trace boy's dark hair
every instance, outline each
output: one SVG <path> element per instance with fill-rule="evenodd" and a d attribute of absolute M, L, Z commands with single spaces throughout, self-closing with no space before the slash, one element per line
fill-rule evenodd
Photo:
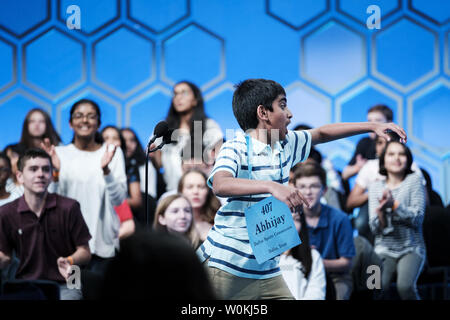
<path fill-rule="evenodd" d="M 324 188 L 327 185 L 326 180 L 326 171 L 322 168 L 320 164 L 309 162 L 307 163 L 300 163 L 296 169 L 294 173 L 293 183 L 295 184 L 297 180 L 303 177 L 310 177 L 315 176 L 319 177 L 320 180 Z"/>
<path fill-rule="evenodd" d="M 413 160 L 413 157 L 411 152 L 409 148 L 405 145 L 399 142 L 399 141 L 392 140 L 388 142 L 387 142 L 386 146 L 379 158 L 379 173 L 384 176 L 388 175 L 387 171 L 385 167 L 385 161 L 386 149 L 387 151 L 389 145 L 393 143 L 397 143 L 401 145 L 404 149 L 407 159 L 406 167 L 404 177 L 413 172 L 411 168 Z"/>
<path fill-rule="evenodd" d="M 11 144 L 6 146 L 3 151 L 6 155 L 9 149 L 10 150 L 13 152 L 18 154 L 19 156 L 19 157 L 24 154 L 27 149 L 23 144 L 18 143 L 16 144 Z"/>
<path fill-rule="evenodd" d="M 272 106 L 273 101 L 280 95 L 286 95 L 285 91 L 281 85 L 274 81 L 263 79 L 248 79 L 235 85 L 236 90 L 234 91 L 232 103 L 233 112 L 242 130 L 246 131 L 249 129 L 254 129 L 258 126 L 257 109 L 260 104 L 270 111 L 273 111 Z"/>
<path fill-rule="evenodd" d="M 51 158 L 49 154 L 43 150 L 39 148 L 31 148 L 26 150 L 24 154 L 20 156 L 18 162 L 17 167 L 18 165 L 18 171 L 23 172 L 23 170 L 25 166 L 27 160 L 37 158 L 44 158 L 48 159 L 51 167 L 52 167 L 52 163 Z"/>
<path fill-rule="evenodd" d="M 383 114 L 387 121 L 388 122 L 392 122 L 393 120 L 393 113 L 392 109 L 387 106 L 383 104 L 378 104 L 374 106 L 373 106 L 369 109 L 367 113 L 375 112 L 379 112 Z"/>
<path fill-rule="evenodd" d="M 11 170 L 11 162 L 9 158 L 6 154 L 7 153 L 0 152 L 0 159 L 4 159 L 7 164 L 7 165 Z"/>

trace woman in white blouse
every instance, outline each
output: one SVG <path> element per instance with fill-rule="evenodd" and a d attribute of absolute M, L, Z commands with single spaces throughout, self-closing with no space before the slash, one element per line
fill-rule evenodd
<path fill-rule="evenodd" d="M 305 218 L 303 213 L 293 213 L 294 223 L 301 239 L 302 243 L 281 255 L 279 264 L 283 277 L 296 300 L 325 300 L 326 292 L 326 275 L 322 259 L 318 251 L 310 247 L 309 242 L 308 229 L 301 226 L 306 226 Z"/>
<path fill-rule="evenodd" d="M 214 150 L 221 145 L 223 138 L 223 134 L 218 124 L 212 119 L 207 117 L 204 110 L 204 101 L 200 89 L 193 83 L 186 81 L 181 81 L 174 86 L 173 92 L 173 96 L 168 114 L 166 120 L 170 128 L 176 129 L 172 137 L 172 141 L 176 141 L 176 143 L 166 145 L 161 151 L 151 155 L 153 156 L 157 166 L 164 168 L 163 176 L 167 186 L 167 190 L 172 190 L 177 189 L 178 182 L 182 175 L 182 156 L 189 160 L 194 150 L 186 150 L 186 148 L 193 149 L 193 146 L 198 146 L 199 152 L 204 149 L 209 158 L 214 158 Z M 203 158 L 204 161 L 214 159 L 207 159 Z"/>

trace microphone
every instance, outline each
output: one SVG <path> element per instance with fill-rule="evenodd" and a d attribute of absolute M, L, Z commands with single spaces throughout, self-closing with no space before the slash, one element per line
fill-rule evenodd
<path fill-rule="evenodd" d="M 165 135 L 170 130 L 166 121 L 160 121 L 155 127 L 153 134 L 153 135 L 149 140 L 147 146 L 147 152 L 149 149 L 151 144 L 158 138 Z"/>

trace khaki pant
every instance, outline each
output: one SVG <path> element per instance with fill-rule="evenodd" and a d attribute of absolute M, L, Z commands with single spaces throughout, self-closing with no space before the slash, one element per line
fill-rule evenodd
<path fill-rule="evenodd" d="M 264 279 L 255 279 L 239 277 L 214 267 L 207 267 L 211 283 L 218 298 L 225 300 L 267 300 L 271 299 L 278 300 L 295 300 L 281 275 L 272 278 Z"/>

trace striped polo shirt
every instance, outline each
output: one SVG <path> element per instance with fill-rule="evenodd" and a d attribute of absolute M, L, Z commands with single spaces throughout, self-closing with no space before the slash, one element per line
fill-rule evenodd
<path fill-rule="evenodd" d="M 258 264 L 253 253 L 249 240 L 244 210 L 248 207 L 271 195 L 269 194 L 258 194 L 250 195 L 229 197 L 226 203 L 220 208 L 215 217 L 214 224 L 206 239 L 197 252 L 202 261 L 209 259 L 208 266 L 215 267 L 240 277 L 259 279 L 264 279 L 281 275 L 280 269 L 278 265 L 279 255 L 261 264 Z M 208 179 L 208 186 L 212 188 L 213 176 L 219 171 L 226 171 L 231 173 L 234 177 L 239 178 L 258 180 L 271 180 L 288 185 L 290 169 L 296 164 L 308 158 L 311 146 L 311 134 L 307 131 L 289 131 L 285 140 L 274 143 L 273 151 L 270 145 L 250 137 L 252 146 L 251 155 L 252 171 L 250 177 L 246 138 L 244 134 L 240 133 L 235 138 L 224 143 L 219 153 L 214 167 Z"/>

